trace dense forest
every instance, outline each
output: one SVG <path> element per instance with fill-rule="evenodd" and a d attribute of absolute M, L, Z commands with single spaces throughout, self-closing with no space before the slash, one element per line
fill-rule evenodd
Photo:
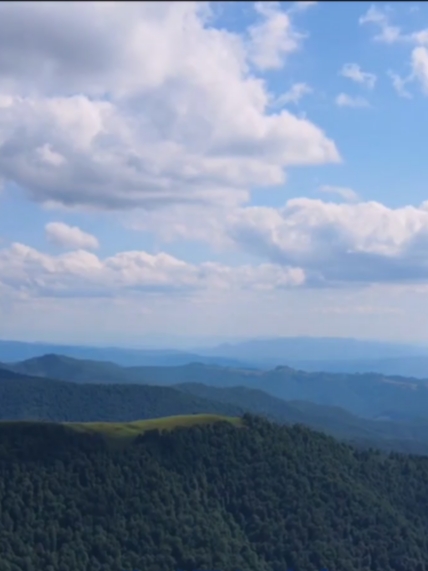
<path fill-rule="evenodd" d="M 242 428 L 224 422 L 163 432 L 149 431 L 120 448 L 101 435 L 81 434 L 65 426 L 48 424 L 0 423 L 0 571 L 177 571 L 213 570 L 230 571 L 318 571 L 325 568 L 331 571 L 428 571 L 428 458 L 357 450 L 301 426 L 282 427 L 246 414 Z"/>

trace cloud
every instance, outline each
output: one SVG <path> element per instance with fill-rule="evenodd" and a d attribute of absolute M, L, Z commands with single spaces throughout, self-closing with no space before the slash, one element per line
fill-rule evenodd
<path fill-rule="evenodd" d="M 335 194 L 342 198 L 346 201 L 350 202 L 354 202 L 358 201 L 359 197 L 355 191 L 350 188 L 346 187 L 341 187 L 328 185 L 324 185 L 319 188 L 319 192 Z"/>
<path fill-rule="evenodd" d="M 281 107 L 290 103 L 298 104 L 301 98 L 306 95 L 312 93 L 312 88 L 305 83 L 295 83 L 289 90 L 277 98 L 274 102 L 274 107 Z"/>
<path fill-rule="evenodd" d="M 241 35 L 214 27 L 205 3 L 192 2 L 128 3 L 105 2 L 69 3 L 0 3 L 0 177 L 25 189 L 32 200 L 45 204 L 104 209 L 155 208 L 169 203 L 186 204 L 242 203 L 248 199 L 251 188 L 283 184 L 286 179 L 285 169 L 294 165 L 316 165 L 341 161 L 335 143 L 317 126 L 284 110 L 274 113 L 269 112 L 270 95 L 264 79 L 257 75 L 256 69 L 271 69 L 283 65 L 285 58 L 298 48 L 303 38 L 294 31 L 290 15 L 282 11 L 277 3 L 256 4 L 259 20 Z"/>
<path fill-rule="evenodd" d="M 265 263 L 301 268 L 305 275 L 305 285 L 313 287 L 334 287 L 338 285 L 360 285 L 378 283 L 414 283 L 428 281 L 428 201 L 417 207 L 409 206 L 393 209 L 376 202 L 362 202 L 351 188 L 321 186 L 321 192 L 333 192 L 344 198 L 345 202 L 331 202 L 306 198 L 291 199 L 281 208 L 251 206 L 228 209 L 212 209 L 208 217 L 204 212 L 183 207 L 156 211 L 152 217 L 138 218 L 134 227 L 149 231 L 162 240 L 166 241 L 176 239 L 200 241 L 213 246 L 220 252 L 232 251 L 237 255 L 249 255 Z"/>
<path fill-rule="evenodd" d="M 289 14 L 282 10 L 280 2 L 256 2 L 254 5 L 256 11 L 260 17 L 258 22 L 250 27 L 248 31 L 250 40 L 248 44 L 249 50 L 249 57 L 252 63 L 260 70 L 278 69 L 282 68 L 288 55 L 298 50 L 304 37 L 303 35 L 296 32 L 293 27 Z"/>
<path fill-rule="evenodd" d="M 372 23 L 376 25 L 380 28 L 380 34 L 375 36 L 375 40 L 390 44 L 398 42 L 412 46 L 417 46 L 412 48 L 411 57 L 411 73 L 407 78 L 403 79 L 394 72 L 387 72 L 392 80 L 394 88 L 400 97 L 411 98 L 411 94 L 405 89 L 405 85 L 415 81 L 419 83 L 424 94 L 428 96 L 428 27 L 408 34 L 403 34 L 399 27 L 390 25 L 387 14 L 372 5 L 364 16 L 359 19 L 360 24 Z"/>
<path fill-rule="evenodd" d="M 354 204 L 337 204 L 303 198 L 289 200 L 283 208 L 249 207 L 237 210 L 225 222 L 225 232 L 242 250 L 277 264 L 297 265 L 305 271 L 308 283 L 319 286 L 350 283 L 403 282 L 428 280 L 428 203 L 424 203 L 418 208 L 410 206 L 392 209 L 375 202 L 361 202 Z"/>
<path fill-rule="evenodd" d="M 308 10 L 308 9 L 317 5 L 318 3 L 317 1 L 303 0 L 299 1 L 294 1 L 290 9 L 291 12 L 304 12 Z"/>
<path fill-rule="evenodd" d="M 99 248 L 99 243 L 96 237 L 83 231 L 76 226 L 72 227 L 64 223 L 58 222 L 53 222 L 46 224 L 45 231 L 47 239 L 52 243 L 63 248 L 70 249 L 77 249 L 90 250 Z"/>
<path fill-rule="evenodd" d="M 350 96 L 344 93 L 340 93 L 335 100 L 336 105 L 340 107 L 345 107 L 362 108 L 370 106 L 368 102 L 365 98 L 358 96 Z"/>
<path fill-rule="evenodd" d="M 365 86 L 370 89 L 374 88 L 377 78 L 375 74 L 367 72 L 363 72 L 358 64 L 354 63 L 346 63 L 342 68 L 340 72 L 341 75 L 355 82 Z"/>
<path fill-rule="evenodd" d="M 422 90 L 425 95 L 428 95 L 428 52 L 427 48 L 420 46 L 413 50 L 411 58 L 413 75 L 420 83 Z"/>
<path fill-rule="evenodd" d="M 410 82 L 412 78 L 407 78 L 403 79 L 397 74 L 389 70 L 388 74 L 392 81 L 393 86 L 398 95 L 403 98 L 408 98 L 408 99 L 412 98 L 412 94 L 405 89 L 405 85 Z"/>
<path fill-rule="evenodd" d="M 403 39 L 400 27 L 391 25 L 388 17 L 385 12 L 381 11 L 375 6 L 371 5 L 366 14 L 359 18 L 359 24 L 362 25 L 369 23 L 377 25 L 381 32 L 374 37 L 375 41 L 384 42 L 382 43 L 392 44 Z"/>
<path fill-rule="evenodd" d="M 14 243 L 9 248 L 0 249 L 0 285 L 11 288 L 16 292 L 34 297 L 119 297 L 131 294 L 152 293 L 190 293 L 200 290 L 271 290 L 299 286 L 305 283 L 305 273 L 299 268 L 267 263 L 254 266 L 246 265 L 231 267 L 216 263 L 206 262 L 196 265 L 190 264 L 164 253 L 152 255 L 142 251 L 134 251 L 122 252 L 102 260 L 93 254 L 83 250 L 79 250 L 52 257 L 20 243 Z"/>

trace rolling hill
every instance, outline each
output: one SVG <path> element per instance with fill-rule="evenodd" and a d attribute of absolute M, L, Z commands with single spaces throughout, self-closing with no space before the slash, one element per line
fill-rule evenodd
<path fill-rule="evenodd" d="M 25 374 L 42 376 L 80 383 L 146 384 L 162 386 L 170 386 L 182 383 L 197 383 L 217 387 L 229 388 L 240 386 L 261 390 L 273 396 L 286 400 L 301 400 L 323 405 L 340 407 L 355 415 L 371 419 L 408 420 L 427 417 L 428 407 L 428 381 L 417 379 L 381 375 L 376 373 L 354 374 L 310 373 L 282 367 L 267 371 L 215 366 L 196 363 L 174 367 L 121 367 L 112 363 L 79 360 L 57 355 L 47 355 L 7 366 L 13 371 Z"/>
<path fill-rule="evenodd" d="M 347 441 L 362 445 L 428 455 L 428 421 L 418 420 L 403 422 L 377 421 L 359 418 L 339 408 L 298 401 L 284 401 L 261 391 L 243 387 L 219 388 L 190 383 L 168 387 L 148 385 L 117 384 L 81 384 L 23 375 L 0 369 L 0 420 L 29 421 L 113 423 L 124 422 L 128 423 L 174 415 L 213 414 L 217 415 L 240 416 L 247 412 L 264 416 L 269 419 L 284 424 L 300 423 Z"/>

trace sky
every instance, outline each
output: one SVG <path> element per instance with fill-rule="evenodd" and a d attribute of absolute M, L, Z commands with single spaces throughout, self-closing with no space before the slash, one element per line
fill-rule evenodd
<path fill-rule="evenodd" d="M 161 343 L 273 336 L 336 336 L 428 343 L 428 3 L 304 2 L 134 2 L 18 2 L 0 2 L 0 338 L 68 343 L 133 345 L 156 339 Z"/>

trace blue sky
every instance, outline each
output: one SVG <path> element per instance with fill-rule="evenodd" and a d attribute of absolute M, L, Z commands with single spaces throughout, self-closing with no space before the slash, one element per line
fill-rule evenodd
<path fill-rule="evenodd" d="M 284 335 L 354 336 L 426 343 L 427 338 L 428 220 L 428 164 L 425 140 L 428 129 L 428 6 L 423 3 L 308 2 L 222 3 L 34 3 L 28 9 L 22 4 L 0 3 L 0 336 L 4 338 L 94 343 L 139 344 L 151 339 L 198 339 Z"/>

